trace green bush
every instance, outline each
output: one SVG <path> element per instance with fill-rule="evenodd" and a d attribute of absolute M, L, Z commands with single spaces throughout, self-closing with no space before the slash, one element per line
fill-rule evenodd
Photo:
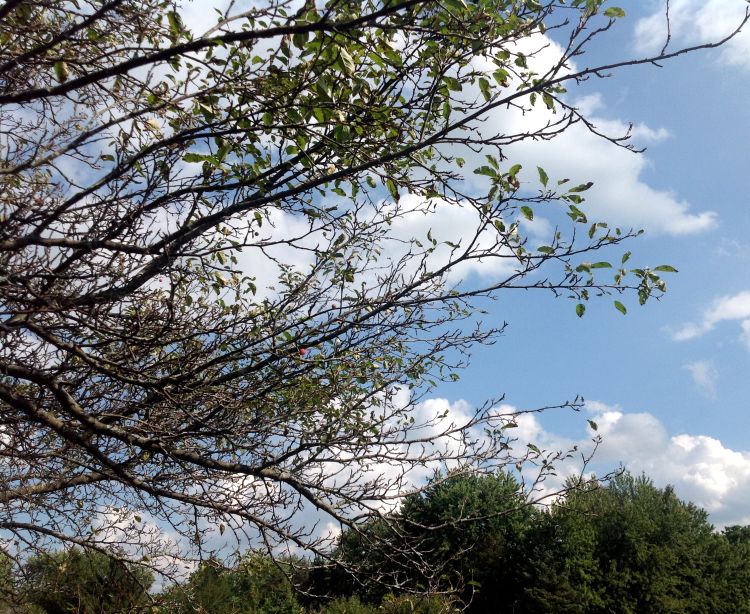
<path fill-rule="evenodd" d="M 116 558 L 100 552 L 74 548 L 69 550 L 45 554 L 31 558 L 25 566 L 25 581 L 21 587 L 22 594 L 32 611 L 38 611 L 50 614 L 130 614 L 147 610 L 150 605 L 148 590 L 153 582 L 153 575 L 145 570 L 122 562 Z"/>
<path fill-rule="evenodd" d="M 320 610 L 318 614 L 453 614 L 459 611 L 453 605 L 452 601 L 444 597 L 438 596 L 426 596 L 404 595 L 399 596 L 387 595 L 379 606 L 364 603 L 356 596 L 340 597 L 330 602 Z"/>
<path fill-rule="evenodd" d="M 420 596 L 405 595 L 397 597 L 388 596 L 384 599 L 379 609 L 380 614 L 453 614 L 459 612 L 452 600 L 441 596 Z"/>
<path fill-rule="evenodd" d="M 299 614 L 302 610 L 295 596 L 293 587 L 282 569 L 268 557 L 254 552 L 246 556 L 234 567 L 226 567 L 214 561 L 208 561 L 202 564 L 185 584 L 170 588 L 163 596 L 163 610 L 172 614 L 191 614 L 197 612 L 208 614 Z"/>
<path fill-rule="evenodd" d="M 374 606 L 361 602 L 358 596 L 350 596 L 348 597 L 340 597 L 331 601 L 320 610 L 318 614 L 374 614 L 378 613 L 378 609 Z"/>

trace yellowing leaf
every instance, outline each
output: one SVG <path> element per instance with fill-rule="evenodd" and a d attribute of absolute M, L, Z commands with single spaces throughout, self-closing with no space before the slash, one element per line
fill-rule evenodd
<path fill-rule="evenodd" d="M 61 60 L 54 64 L 54 69 L 57 80 L 61 83 L 65 82 L 69 76 L 69 72 L 68 67 L 66 62 Z"/>

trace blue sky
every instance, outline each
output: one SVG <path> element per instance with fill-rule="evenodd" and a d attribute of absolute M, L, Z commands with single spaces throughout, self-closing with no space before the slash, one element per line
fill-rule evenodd
<path fill-rule="evenodd" d="M 478 349 L 458 383 L 438 388 L 428 403 L 429 410 L 452 409 L 458 416 L 489 398 L 505 394 L 509 408 L 527 409 L 556 404 L 581 394 L 589 402 L 581 413 L 553 412 L 519 421 L 518 438 L 551 449 L 591 440 L 586 419 L 596 420 L 604 440 L 597 455 L 597 472 L 624 465 L 635 472 L 644 471 L 660 485 L 673 484 L 678 494 L 707 509 L 715 525 L 750 524 L 750 302 L 750 174 L 747 170 L 750 138 L 750 28 L 721 49 L 697 52 L 665 63 L 663 67 L 645 66 L 620 69 L 608 79 L 591 80 L 568 94 L 604 132 L 618 136 L 634 123 L 634 144 L 648 151 L 635 156 L 577 127 L 551 142 L 521 145 L 509 152 L 509 162 L 523 162 L 526 173 L 540 163 L 553 178 L 569 176 L 577 183 L 594 180 L 585 208 L 590 217 L 644 229 L 647 233 L 617 252 L 633 250 L 633 263 L 674 265 L 680 274 L 665 276 L 670 290 L 664 298 L 641 307 L 629 296 L 627 317 L 614 310 L 611 297 L 590 301 L 584 318 L 577 318 L 573 302 L 540 293 L 507 293 L 485 306 L 489 311 L 486 321 L 510 323 L 505 336 L 494 346 Z M 587 55 L 576 60 L 579 67 L 644 56 L 662 47 L 666 31 L 663 0 L 622 1 L 627 16 L 591 46 Z M 671 0 L 672 49 L 718 40 L 738 24 L 747 3 L 742 0 Z M 443 228 L 460 232 L 461 212 L 441 210 Z M 203 23 L 204 4 L 186 4 L 188 22 Z M 500 114 L 489 118 L 489 124 L 502 127 L 514 120 Z M 296 221 L 281 217 L 275 221 L 281 231 Z"/>
<path fill-rule="evenodd" d="M 592 174 L 574 179 L 596 181 L 585 211 L 646 229 L 646 234 L 629 245 L 640 263 L 675 265 L 680 274 L 667 277 L 670 292 L 661 300 L 640 308 L 631 298 L 625 318 L 613 308 L 611 299 L 592 300 L 583 319 L 576 318 L 572 303 L 541 294 L 505 295 L 490 305 L 487 319 L 511 323 L 505 337 L 494 347 L 478 349 L 459 383 L 439 389 L 446 403 L 477 403 L 504 392 L 508 404 L 525 410 L 582 395 L 592 403 L 582 414 L 547 414 L 522 434 L 539 438 L 547 447 L 587 438 L 586 418 L 595 418 L 605 439 L 598 458 L 600 469 L 623 463 L 633 471 L 644 471 L 662 485 L 673 483 L 678 493 L 707 508 L 715 524 L 750 523 L 750 277 L 750 175 L 747 168 L 750 119 L 747 107 L 750 79 L 750 28 L 722 49 L 698 52 L 666 63 L 662 69 L 650 66 L 621 69 L 609 79 L 592 81 L 570 95 L 588 107 L 599 126 L 636 125 L 635 145 L 648 147 L 638 158 L 604 142 L 594 144 L 574 133 L 568 146 L 547 144 L 520 153 L 522 159 L 542 158 L 545 167 L 570 168 L 573 156 L 576 170 Z M 663 2 L 619 2 L 628 15 L 578 62 L 582 66 L 640 55 L 663 44 L 665 28 Z M 701 1 L 685 0 L 671 2 L 672 44 L 675 48 L 714 40 L 737 24 L 746 4 L 740 0 Z"/>

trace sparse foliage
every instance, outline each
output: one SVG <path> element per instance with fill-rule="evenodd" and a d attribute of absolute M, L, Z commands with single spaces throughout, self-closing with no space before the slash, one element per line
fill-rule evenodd
<path fill-rule="evenodd" d="M 593 294 L 635 291 L 641 302 L 665 289 L 658 269 L 614 267 L 614 279 L 598 276 L 611 266 L 593 255 L 636 234 L 588 218 L 582 199 L 590 184 L 565 181 L 507 160 L 509 146 L 527 139 L 549 139 L 586 118 L 566 99 L 565 88 L 604 71 L 602 66 L 571 70 L 570 62 L 622 15 L 599 1 L 433 0 L 232 3 L 191 25 L 183 6 L 164 0 L 75 0 L 68 2 L 7 1 L 0 8 L 0 249 L 0 528 L 10 556 L 19 561 L 36 547 L 116 545 L 122 556 L 171 574 L 188 558 L 203 560 L 241 543 L 265 546 L 271 553 L 296 546 L 329 558 L 333 529 L 388 515 L 428 466 L 497 468 L 512 463 L 536 465 L 541 480 L 560 455 L 511 446 L 513 417 L 498 415 L 491 402 L 463 420 L 420 413 L 418 403 L 437 381 L 454 379 L 473 344 L 494 342 L 504 326 L 479 323 L 472 299 L 520 288 L 566 294 L 582 304 Z M 550 116 L 542 124 L 505 132 L 480 120 L 539 108 Z M 457 212 L 472 219 L 472 232 L 438 237 L 429 221 Z M 541 213 L 560 223 L 546 246 L 531 244 L 524 226 Z M 545 30 L 561 42 L 561 57 L 542 65 Z M 654 63 L 684 52 L 667 49 L 659 55 L 605 67 Z M 492 276 L 470 276 L 477 266 L 492 266 Z"/>

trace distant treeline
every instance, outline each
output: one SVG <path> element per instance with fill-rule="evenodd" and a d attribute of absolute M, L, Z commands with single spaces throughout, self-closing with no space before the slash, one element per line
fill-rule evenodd
<path fill-rule="evenodd" d="M 171 586 L 158 594 L 148 593 L 154 577 L 106 555 L 79 549 L 36 556 L 26 563 L 23 578 L 2 577 L 6 612 L 49 613 L 87 612 L 102 614 L 133 612 L 244 614 L 440 614 L 465 610 L 470 613 L 642 613 L 750 613 L 750 527 L 735 526 L 716 532 L 702 509 L 680 500 L 670 487 L 659 489 L 648 478 L 622 474 L 603 486 L 595 483 L 570 490 L 567 496 L 545 510 L 524 504 L 525 496 L 515 478 L 503 473 L 494 475 L 452 475 L 435 478 L 428 489 L 407 498 L 395 522 L 373 522 L 362 531 L 342 534 L 337 553 L 349 568 L 359 570 L 355 578 L 339 567 L 327 567 L 303 560 L 275 562 L 265 556 L 250 552 L 231 569 L 211 561 L 202 564 L 184 584 Z M 422 563 L 414 566 L 415 553 Z"/>

